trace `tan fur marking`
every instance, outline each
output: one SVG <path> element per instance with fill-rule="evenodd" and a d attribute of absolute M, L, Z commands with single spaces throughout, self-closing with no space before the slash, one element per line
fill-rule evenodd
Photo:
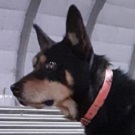
<path fill-rule="evenodd" d="M 73 99 L 71 97 L 73 93 L 72 92 L 69 88 L 62 84 L 57 82 L 51 82 L 47 80 L 41 81 L 42 80 L 38 80 L 34 79 L 36 80 L 30 80 L 28 81 L 24 84 L 23 97 L 24 100 L 27 105 L 37 108 L 42 108 L 46 105 L 43 104 L 44 101 L 49 100 L 54 100 L 54 105 L 58 107 L 66 117 L 71 119 L 75 119 L 77 115 L 77 106 Z M 68 82 L 68 83 L 72 84 L 73 82 L 72 78 L 69 72 L 67 71 L 66 70 L 66 75 Z"/>
<path fill-rule="evenodd" d="M 38 55 L 40 56 L 35 56 L 32 61 L 33 66 L 35 69 L 39 69 L 45 62 L 46 60 L 46 56 L 43 54 Z"/>
<path fill-rule="evenodd" d="M 55 101 L 55 104 L 64 100 L 72 95 L 72 91 L 68 88 L 62 84 L 57 82 L 50 82 L 47 80 L 42 81 L 38 80 L 30 80 L 28 81 L 24 84 L 23 97 L 27 103 L 41 103 L 45 101 L 46 100 L 51 100 L 51 99 Z"/>
<path fill-rule="evenodd" d="M 79 43 L 79 41 L 75 33 L 68 33 L 68 37 L 72 44 L 75 45 Z"/>
<path fill-rule="evenodd" d="M 71 119 L 75 119 L 77 115 L 77 106 L 73 99 L 69 98 L 67 98 L 67 99 L 61 102 L 60 104 L 56 105 L 62 112 L 66 117 Z"/>
<path fill-rule="evenodd" d="M 40 63 L 44 63 L 46 60 L 46 59 L 45 55 L 41 55 L 40 58 Z"/>
<path fill-rule="evenodd" d="M 65 69 L 66 79 L 68 83 L 68 85 L 72 86 L 74 83 L 74 81 L 72 75 L 66 70 Z"/>

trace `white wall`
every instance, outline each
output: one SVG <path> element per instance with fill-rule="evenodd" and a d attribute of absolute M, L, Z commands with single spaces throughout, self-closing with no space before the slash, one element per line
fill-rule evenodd
<path fill-rule="evenodd" d="M 10 86 L 15 80 L 16 63 L 18 44 L 19 44 L 20 34 L 22 28 L 25 15 L 25 12 L 28 6 L 29 2 L 29 0 L 17 1 L 19 0 L 0 0 L 0 64 L 1 62 L 0 71 L 0 105 L 11 105 L 13 104 L 11 95 Z M 3 98 L 2 96 L 4 88 L 6 88 L 6 94 Z M 5 101 L 3 100 L 6 99 Z M 10 100 L 7 100 L 8 99 Z"/>
<path fill-rule="evenodd" d="M 133 0 L 124 1 L 120 0 L 107 0 L 106 4 L 101 11 L 98 17 L 92 36 L 92 42 L 94 49 L 95 53 L 100 54 L 105 54 L 110 60 L 114 64 L 114 68 L 119 67 L 125 71 L 128 71 L 132 52 L 135 41 L 135 1 Z M 18 46 L 19 46 L 20 35 L 22 28 L 25 16 L 26 11 L 31 0 L 0 0 L 0 60 L 1 64 L 0 69 L 0 95 L 2 95 L 3 89 L 6 88 L 6 94 L 11 95 L 10 86 L 15 80 L 16 64 Z M 71 4 L 75 4 L 80 10 L 82 14 L 85 24 L 87 24 L 90 12 L 92 8 L 93 0 L 51 0 L 42 0 L 39 8 L 38 13 L 33 23 L 37 23 L 52 39 L 56 41 L 60 41 L 63 37 L 65 33 L 65 25 L 67 10 Z M 32 65 L 31 61 L 33 57 L 39 50 L 39 48 L 35 32 L 32 28 L 29 42 L 26 59 L 25 66 L 25 75 L 32 70 Z"/>

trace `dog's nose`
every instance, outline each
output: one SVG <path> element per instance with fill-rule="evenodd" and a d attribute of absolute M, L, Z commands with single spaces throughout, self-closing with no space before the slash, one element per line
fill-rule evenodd
<path fill-rule="evenodd" d="M 14 84 L 10 86 L 10 88 L 14 94 L 18 94 L 20 89 L 20 88 L 18 84 Z"/>

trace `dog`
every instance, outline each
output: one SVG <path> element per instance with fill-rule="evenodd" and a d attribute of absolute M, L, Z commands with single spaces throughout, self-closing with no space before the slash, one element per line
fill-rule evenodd
<path fill-rule="evenodd" d="M 65 116 L 73 121 L 81 121 L 85 127 L 85 131 L 86 135 L 135 135 L 135 82 L 131 79 L 119 69 L 112 70 L 109 65 L 111 65 L 109 61 L 106 57 L 95 54 L 84 25 L 82 17 L 80 12 L 75 5 L 71 5 L 68 11 L 66 23 L 66 33 L 62 41 L 57 43 L 45 34 L 39 26 L 35 24 L 34 26 L 41 51 L 34 57 L 33 62 L 33 71 L 12 85 L 11 84 L 11 89 L 14 95 L 22 105 L 26 106 L 30 106 L 36 108 L 42 108 L 46 106 L 54 106 L 58 107 Z"/>

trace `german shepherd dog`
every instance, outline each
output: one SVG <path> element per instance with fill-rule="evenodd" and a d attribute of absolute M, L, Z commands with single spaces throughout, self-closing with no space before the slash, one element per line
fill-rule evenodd
<path fill-rule="evenodd" d="M 46 106 L 55 106 L 59 108 L 64 115 L 68 118 L 72 120 L 81 121 L 85 126 L 85 131 L 86 135 L 135 135 L 135 81 L 131 80 L 128 76 L 118 69 L 114 70 L 111 70 L 109 61 L 103 56 L 96 55 L 94 52 L 88 36 L 83 22 L 82 17 L 78 9 L 73 5 L 69 9 L 67 16 L 66 25 L 66 33 L 62 41 L 57 43 L 50 39 L 42 30 L 38 25 L 34 25 L 41 51 L 34 57 L 33 62 L 33 71 L 27 75 L 11 86 L 11 89 L 14 95 L 22 105 L 29 106 L 37 108 L 42 108 Z M 94 105 L 98 109 L 91 109 L 90 114 L 90 118 L 85 118 L 86 114 L 90 108 Z M 109 80 L 105 82 L 107 74 L 111 74 L 108 76 Z M 100 100 L 96 99 L 99 98 Z"/>

